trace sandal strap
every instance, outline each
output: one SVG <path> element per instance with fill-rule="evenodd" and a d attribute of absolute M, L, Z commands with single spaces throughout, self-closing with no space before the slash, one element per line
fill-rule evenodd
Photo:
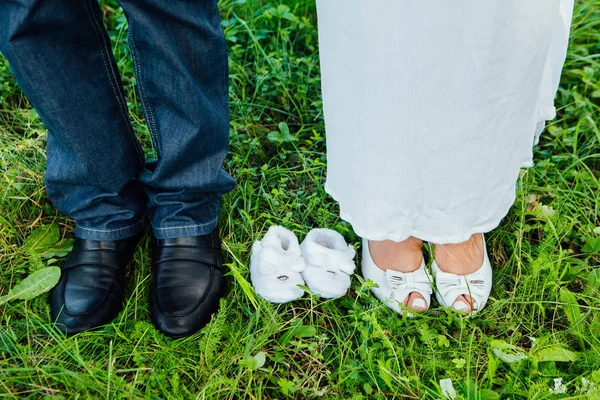
<path fill-rule="evenodd" d="M 467 295 L 474 299 L 476 307 L 483 302 L 483 299 L 487 297 L 487 286 L 484 277 L 476 271 L 477 272 L 467 275 L 460 275 L 444 272 L 440 270 L 436 275 L 436 287 L 447 306 L 452 306 L 457 298 L 462 295 Z"/>
<path fill-rule="evenodd" d="M 422 266 L 416 271 L 406 273 L 392 270 L 387 270 L 386 273 L 387 279 L 396 300 L 402 302 L 409 294 L 414 292 L 418 293 L 425 298 L 427 305 L 429 305 L 432 292 L 433 294 L 432 285 L 433 279 L 427 271 L 423 263 Z"/>

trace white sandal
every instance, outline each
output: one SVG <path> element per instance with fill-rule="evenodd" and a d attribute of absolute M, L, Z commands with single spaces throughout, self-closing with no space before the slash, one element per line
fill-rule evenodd
<path fill-rule="evenodd" d="M 420 267 L 415 271 L 407 273 L 391 270 L 384 271 L 377 266 L 371 257 L 368 240 L 363 238 L 363 251 L 361 267 L 363 277 L 376 283 L 379 287 L 375 287 L 371 288 L 372 293 L 381 301 L 391 309 L 400 314 L 406 313 L 412 318 L 411 309 L 403 303 L 411 293 L 419 293 L 425 300 L 418 298 L 413 300 L 411 306 L 428 309 L 431 301 L 432 287 L 433 280 L 426 268 L 424 260 Z"/>
<path fill-rule="evenodd" d="M 271 226 L 261 241 L 255 242 L 252 247 L 250 270 L 251 280 L 257 294 L 266 300 L 275 303 L 284 303 L 295 300 L 303 296 L 305 291 L 297 286 L 306 284 L 300 273 L 305 270 L 306 265 L 302 256 L 297 237 L 291 231 L 280 226 Z"/>
<path fill-rule="evenodd" d="M 463 312 L 470 307 L 464 300 L 456 300 L 462 295 L 469 295 L 473 301 L 473 310 L 467 313 L 471 315 L 479 311 L 484 308 L 487 302 L 491 291 L 493 274 L 491 264 L 488 255 L 484 237 L 482 234 L 484 249 L 484 259 L 481 267 L 473 273 L 465 275 L 461 275 L 445 272 L 441 270 L 434 260 L 431 265 L 436 287 L 435 295 L 440 305 L 451 308 L 457 311 Z"/>
<path fill-rule="evenodd" d="M 307 266 L 302 275 L 307 285 L 313 293 L 325 298 L 336 298 L 344 295 L 350 287 L 351 282 L 350 277 L 355 269 L 354 257 L 356 252 L 353 247 L 347 244 L 341 234 L 331 229 L 313 229 L 308 234 L 300 246 L 301 251 Z"/>

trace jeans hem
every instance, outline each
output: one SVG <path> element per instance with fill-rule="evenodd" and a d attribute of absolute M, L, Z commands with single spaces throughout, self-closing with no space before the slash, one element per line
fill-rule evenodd
<path fill-rule="evenodd" d="M 213 220 L 209 222 L 201 224 L 179 226 L 158 228 L 156 227 L 153 228 L 153 234 L 156 239 L 169 239 L 205 235 L 211 233 L 216 227 L 218 223 L 218 217 Z"/>
<path fill-rule="evenodd" d="M 77 226 L 75 232 L 75 237 L 87 240 L 114 241 L 128 238 L 134 236 L 139 233 L 144 229 L 144 223 L 142 219 L 137 223 L 120 228 L 107 230 L 108 229 L 99 229 Z"/>

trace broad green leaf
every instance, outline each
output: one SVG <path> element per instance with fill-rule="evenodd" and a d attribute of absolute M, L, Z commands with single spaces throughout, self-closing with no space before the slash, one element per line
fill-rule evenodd
<path fill-rule="evenodd" d="M 500 399 L 500 395 L 496 392 L 490 389 L 480 389 L 479 394 L 479 398 L 482 400 L 493 400 Z"/>
<path fill-rule="evenodd" d="M 283 136 L 283 141 L 286 142 L 293 142 L 299 140 L 296 137 L 288 133 Z"/>
<path fill-rule="evenodd" d="M 264 352 L 260 352 L 255 355 L 256 356 L 251 356 L 249 355 L 244 359 L 240 361 L 240 363 L 246 365 L 250 370 L 254 370 L 260 368 L 265 364 L 266 359 L 266 355 Z"/>
<path fill-rule="evenodd" d="M 33 273 L 27 277 L 21 282 L 13 287 L 5 297 L 3 301 L 0 301 L 0 304 L 15 299 L 26 300 L 30 300 L 51 289 L 57 284 L 60 278 L 61 272 L 59 267 L 47 267 Z"/>
<path fill-rule="evenodd" d="M 549 219 L 551 219 L 556 215 L 556 211 L 550 206 L 539 204 L 538 203 L 534 210 L 543 216 Z"/>
<path fill-rule="evenodd" d="M 524 353 L 522 349 L 514 345 L 505 342 L 500 340 L 492 340 L 490 344 L 493 352 L 498 358 L 507 363 L 516 363 L 528 358 L 528 356 Z"/>
<path fill-rule="evenodd" d="M 594 268 L 592 271 L 587 274 L 587 284 L 585 287 L 586 294 L 590 295 L 595 291 L 597 291 L 600 287 L 600 268 Z"/>
<path fill-rule="evenodd" d="M 450 347 L 450 342 L 446 336 L 444 335 L 438 335 L 437 340 L 438 346 L 442 346 L 447 348 Z"/>
<path fill-rule="evenodd" d="M 534 360 L 541 362 L 549 361 L 562 362 L 571 362 L 575 361 L 576 353 L 563 348 L 559 346 L 552 346 L 540 350 L 534 353 Z"/>
<path fill-rule="evenodd" d="M 600 384 L 600 370 L 597 370 L 593 371 L 591 376 L 592 376 L 593 381 L 597 384 Z"/>
<path fill-rule="evenodd" d="M 34 230 L 25 241 L 21 249 L 31 255 L 38 255 L 45 252 L 56 244 L 60 238 L 60 231 L 57 225 L 53 224 L 42 226 Z"/>
<path fill-rule="evenodd" d="M 290 328 L 279 338 L 278 343 L 283 346 L 287 345 L 294 335 L 295 329 L 299 328 L 298 327 L 302 326 L 302 319 L 295 319 L 291 324 Z"/>
<path fill-rule="evenodd" d="M 600 252 L 600 236 L 596 237 L 590 237 L 586 238 L 586 242 L 582 248 L 581 251 L 585 253 L 594 254 Z"/>
<path fill-rule="evenodd" d="M 261 351 L 261 352 L 258 353 L 253 357 L 255 362 L 255 369 L 257 369 L 263 367 L 265 363 L 266 359 L 266 353 Z"/>
<path fill-rule="evenodd" d="M 279 128 L 279 132 L 275 131 L 272 131 L 267 134 L 267 139 L 272 142 L 276 144 L 280 145 L 287 142 L 293 142 L 299 140 L 291 134 L 288 126 L 285 122 L 281 122 L 278 126 Z"/>
<path fill-rule="evenodd" d="M 38 255 L 42 258 L 45 259 L 56 257 L 60 258 L 64 257 L 68 255 L 72 249 L 74 241 L 74 239 L 66 239 L 47 250 Z"/>
<path fill-rule="evenodd" d="M 272 142 L 277 143 L 281 143 L 283 140 L 280 133 L 275 131 L 272 131 L 267 134 L 267 139 Z"/>
<path fill-rule="evenodd" d="M 303 325 L 294 329 L 293 334 L 293 336 L 298 337 L 311 337 L 316 335 L 316 328 L 313 326 L 307 325 Z"/>
<path fill-rule="evenodd" d="M 280 130 L 282 138 L 284 142 L 290 142 L 297 141 L 298 139 L 290 133 L 290 131 L 288 125 L 284 122 L 282 122 L 278 125 Z"/>
<path fill-rule="evenodd" d="M 285 136 L 290 134 L 290 131 L 288 125 L 284 122 L 280 122 L 278 125 L 279 128 L 281 133 Z"/>
<path fill-rule="evenodd" d="M 565 288 L 561 288 L 560 293 L 560 298 L 563 303 L 565 303 L 563 306 L 571 327 L 576 330 L 579 330 L 580 328 L 578 324 L 581 319 L 581 312 L 576 298 L 574 294 Z"/>

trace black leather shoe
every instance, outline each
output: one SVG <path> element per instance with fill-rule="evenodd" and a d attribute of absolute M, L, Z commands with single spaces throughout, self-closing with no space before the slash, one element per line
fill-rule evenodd
<path fill-rule="evenodd" d="M 51 312 L 52 318 L 56 323 L 57 328 L 64 333 L 71 335 L 106 324 L 112 320 L 121 310 L 124 297 L 125 272 L 127 264 L 131 261 L 137 245 L 144 234 L 141 233 L 133 237 L 117 241 L 99 241 L 76 238 L 74 244 L 73 249 L 62 268 L 62 273 L 59 282 L 51 292 L 50 297 Z"/>
<path fill-rule="evenodd" d="M 176 338 L 188 336 L 196 332 L 209 322 L 212 316 L 218 309 L 220 299 L 224 296 L 225 284 L 221 244 L 217 228 L 210 235 L 162 240 L 155 240 L 154 247 L 153 278 L 151 292 L 151 309 L 152 321 L 159 330 L 169 337 Z"/>

